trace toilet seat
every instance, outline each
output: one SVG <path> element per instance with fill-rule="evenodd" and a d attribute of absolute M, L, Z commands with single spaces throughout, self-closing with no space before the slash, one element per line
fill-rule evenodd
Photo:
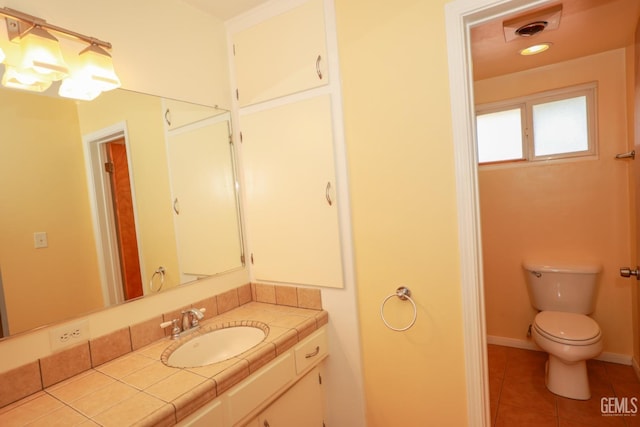
<path fill-rule="evenodd" d="M 598 342 L 601 338 L 601 332 L 598 324 L 591 318 L 583 314 L 563 312 L 547 311 L 543 311 L 536 315 L 533 326 L 539 334 L 546 338 L 559 343 L 569 345 L 580 346 L 589 345 Z"/>

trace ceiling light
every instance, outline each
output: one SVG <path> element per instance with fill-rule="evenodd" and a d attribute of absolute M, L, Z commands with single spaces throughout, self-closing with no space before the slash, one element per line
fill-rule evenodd
<path fill-rule="evenodd" d="M 534 45 L 530 46 L 520 51 L 520 55 L 527 56 L 538 54 L 543 52 L 547 50 L 551 47 L 552 43 L 548 42 L 543 42 L 545 43 L 541 43 Z"/>
<path fill-rule="evenodd" d="M 30 69 L 42 75 L 46 78 L 52 81 L 60 80 L 68 75 L 68 69 L 63 59 L 58 40 L 52 35 L 41 27 L 36 25 L 23 34 L 20 39 L 20 44 L 22 52 L 22 67 L 25 69 Z"/>

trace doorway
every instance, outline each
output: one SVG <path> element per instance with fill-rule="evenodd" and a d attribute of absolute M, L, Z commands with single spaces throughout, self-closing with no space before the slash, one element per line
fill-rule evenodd
<path fill-rule="evenodd" d="M 125 123 L 121 123 L 84 137 L 87 162 L 90 197 L 94 219 L 94 226 L 104 300 L 106 306 L 120 303 L 144 295 L 138 234 L 136 224 L 135 195 L 130 174 L 130 159 L 128 153 L 128 142 Z"/>
<path fill-rule="evenodd" d="M 135 219 L 133 207 L 133 198 L 126 146 L 124 138 L 120 138 L 104 143 L 106 155 L 105 170 L 109 177 L 110 196 L 113 208 L 114 226 L 118 248 L 118 258 L 120 262 L 121 276 L 124 300 L 129 300 L 143 295 Z"/>
<path fill-rule="evenodd" d="M 449 50 L 450 88 L 452 107 L 454 149 L 455 153 L 459 220 L 459 242 L 461 250 L 461 269 L 464 319 L 465 325 L 465 359 L 467 370 L 468 409 L 470 425 L 489 425 L 488 398 L 488 383 L 486 349 L 487 344 L 483 273 L 478 172 L 476 157 L 474 119 L 474 83 L 472 73 L 470 35 L 471 27 L 497 18 L 522 13 L 529 9 L 551 4 L 549 0 L 514 0 L 500 3 L 489 0 L 470 1 L 466 0 L 459 0 L 446 5 L 447 27 L 447 35 Z"/>

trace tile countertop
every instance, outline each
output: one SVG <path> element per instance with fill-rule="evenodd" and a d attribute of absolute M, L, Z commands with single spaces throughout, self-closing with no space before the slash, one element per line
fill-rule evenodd
<path fill-rule="evenodd" d="M 167 366 L 160 359 L 166 348 L 176 342 L 166 338 L 82 373 L 5 407 L 0 410 L 0 426 L 50 426 L 54 425 L 75 426 L 144 426 L 173 425 L 250 375 L 328 322 L 328 313 L 323 310 L 314 310 L 256 302 L 250 302 L 226 313 L 201 321 L 201 329 L 221 325 L 234 326 L 252 321 L 265 322 L 269 327 L 269 333 L 261 344 L 246 352 L 225 361 L 197 368 L 175 368 Z M 182 339 L 187 340 L 193 335 L 189 334 Z"/>

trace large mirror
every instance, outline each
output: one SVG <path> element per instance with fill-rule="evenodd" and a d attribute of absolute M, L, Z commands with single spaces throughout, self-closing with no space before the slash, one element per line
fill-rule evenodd
<path fill-rule="evenodd" d="M 240 268 L 244 263 L 229 113 L 220 109 L 195 105 L 122 90 L 106 92 L 92 102 L 81 102 L 12 90 L 1 90 L 0 95 L 0 181 L 0 312 L 3 336 L 24 332 L 44 325 L 75 317 L 131 299 L 154 294 L 200 278 Z"/>

